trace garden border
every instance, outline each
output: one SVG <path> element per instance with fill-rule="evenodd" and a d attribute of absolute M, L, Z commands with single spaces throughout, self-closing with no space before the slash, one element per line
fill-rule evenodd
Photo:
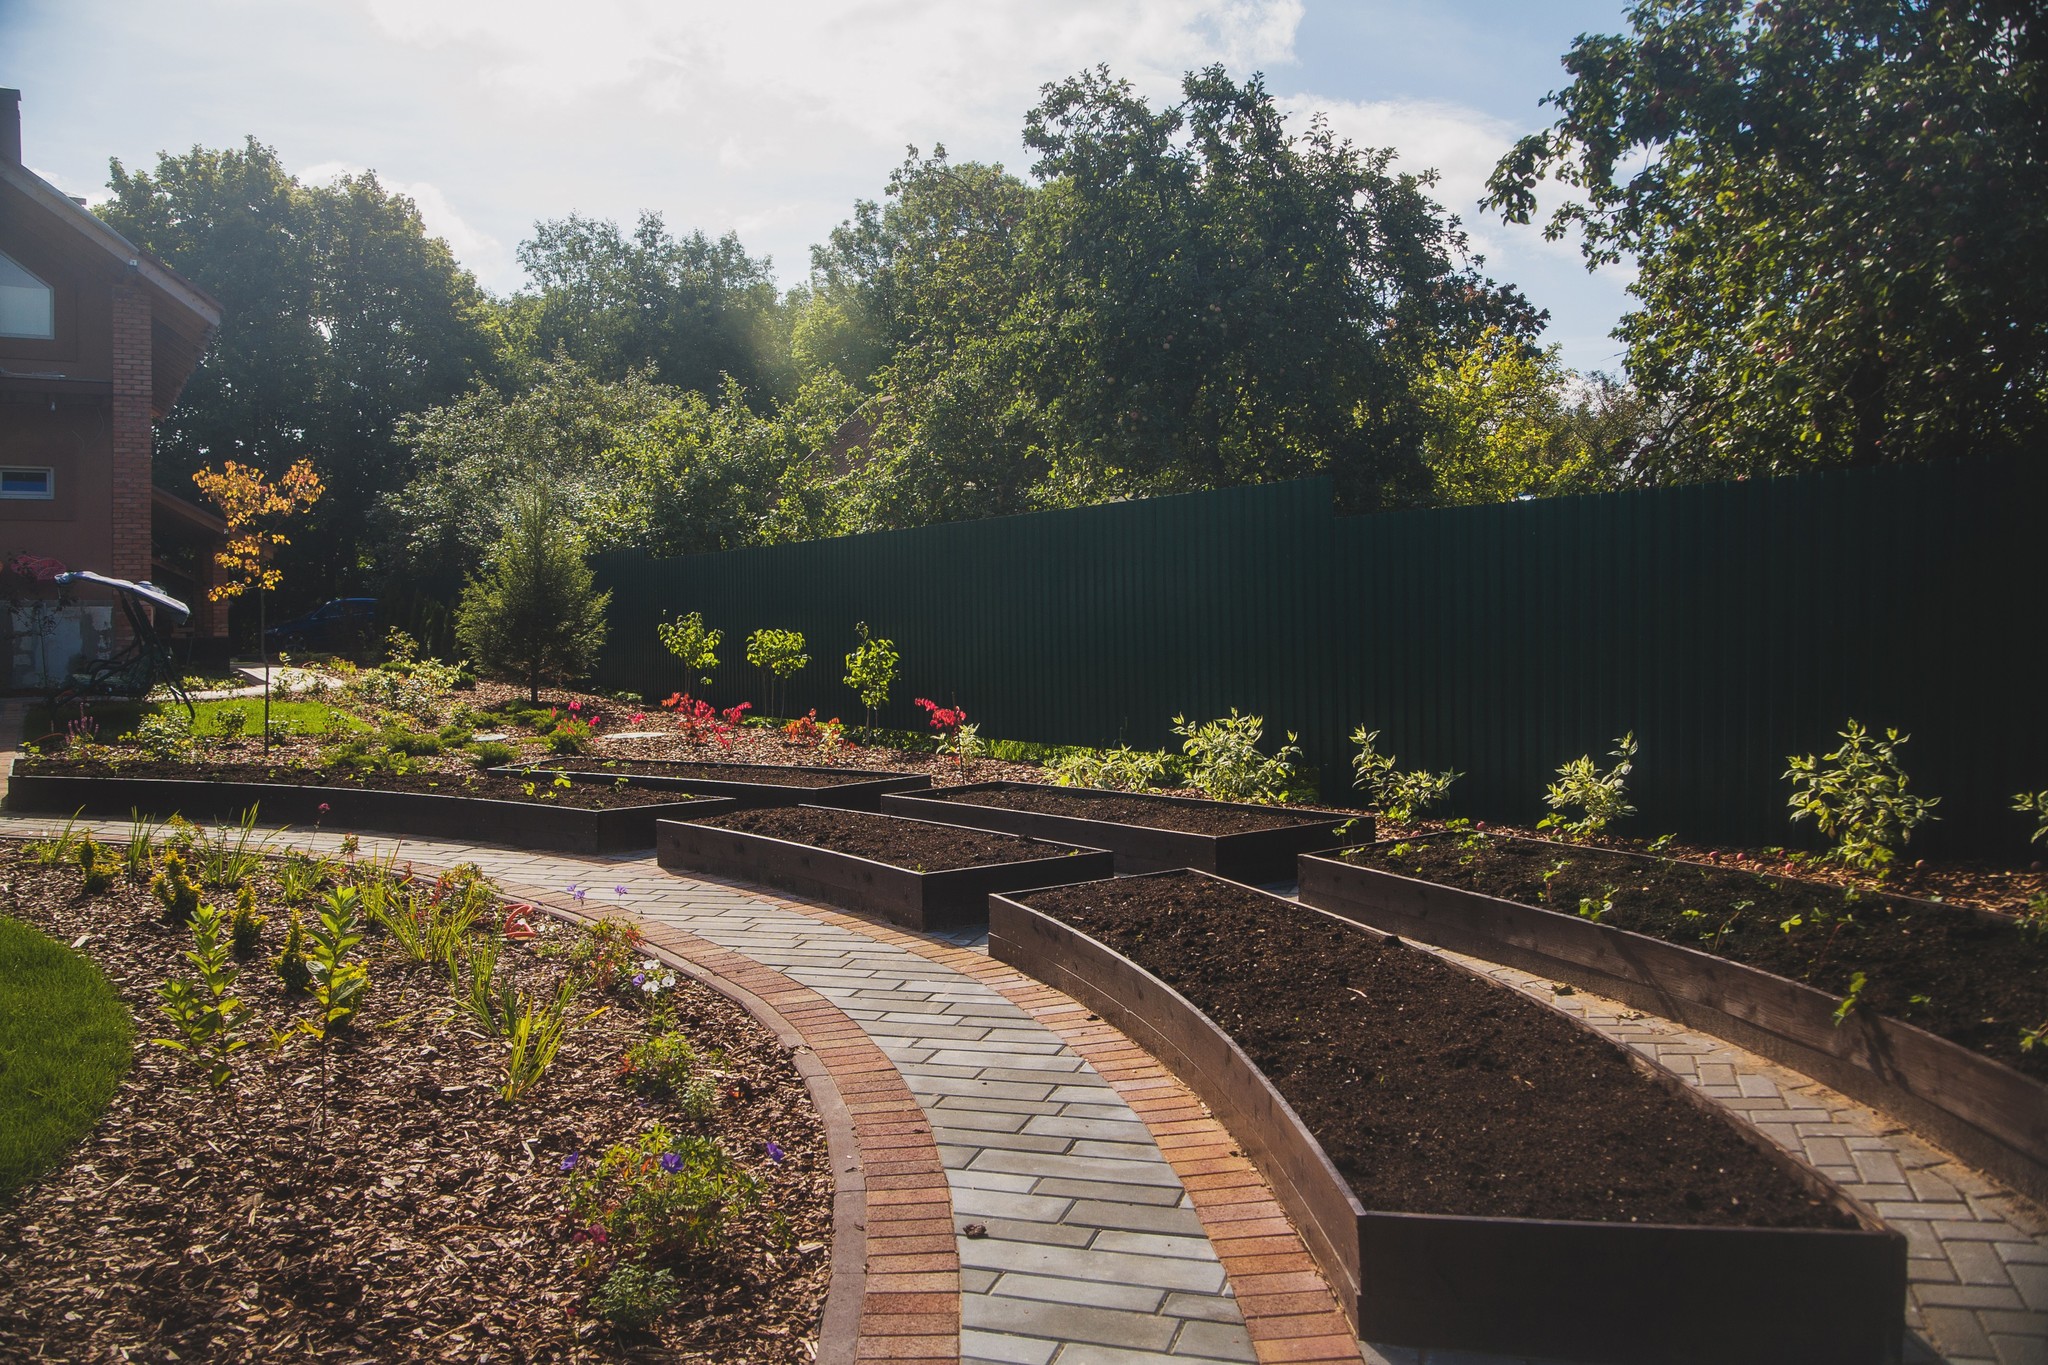
<path fill-rule="evenodd" d="M 924 932 L 978 923 L 992 891 L 1034 889 L 1111 877 L 1112 856 L 1104 850 L 1064 844 L 1075 851 L 1017 861 L 923 872 L 826 848 L 744 831 L 667 818 L 657 825 L 656 861 L 664 870 L 694 875 L 712 875 L 815 897 L 837 907 L 877 915 L 899 926 Z M 937 823 L 884 812 L 878 818 L 903 819 L 926 825 Z M 970 827 L 950 826 L 978 834 L 987 832 Z"/>
<path fill-rule="evenodd" d="M 729 799 L 716 797 L 599 810 L 444 793 L 398 792 L 356 787 L 21 772 L 18 759 L 7 783 L 5 807 L 21 813 L 126 816 L 133 810 L 197 820 L 234 818 L 255 807 L 266 821 L 490 843 L 568 853 L 611 853 L 641 851 L 654 845 L 658 820 L 717 813 L 736 808 Z"/>
<path fill-rule="evenodd" d="M 863 769 L 839 769 L 799 764 L 723 765 L 789 769 L 822 773 L 861 773 L 864 779 L 821 787 L 807 787 L 769 782 L 727 781 L 574 767 L 559 761 L 537 760 L 491 769 L 496 774 L 529 777 L 536 772 L 565 773 L 573 782 L 612 783 L 623 777 L 631 786 L 690 792 L 733 799 L 741 809 L 812 804 L 879 814 L 882 794 L 930 789 L 930 776 Z M 585 754 L 576 760 L 587 764 L 592 759 Z M 695 763 L 699 760 L 673 760 L 678 763 Z"/>
<path fill-rule="evenodd" d="M 1666 940 L 1519 902 L 1351 863 L 1326 851 L 1299 858 L 1299 893 L 1302 903 L 1370 927 L 1553 978 L 1706 1032 L 1772 1059 L 1895 1117 L 2033 1199 L 2048 1201 L 2048 1086 L 1918 1027 L 1860 1009 L 1835 1023 L 1842 998 L 1777 974 Z M 1603 848 L 1602 852 L 1647 859 L 1654 856 Z"/>
<path fill-rule="evenodd" d="M 1170 986 L 1089 936 L 1004 895 L 993 895 L 990 910 L 990 954 L 1082 1002 L 1159 1057 L 1211 1107 L 1272 1183 L 1360 1335 L 1372 1341 L 1622 1361 L 1892 1362 L 1900 1356 L 1906 1285 L 1906 1241 L 1812 1167 L 1783 1151 L 1745 1121 L 1646 1061 L 1635 1064 L 1669 1091 L 1729 1122 L 1755 1149 L 1857 1220 L 1862 1230 L 1706 1228 L 1393 1213 L 1366 1210 L 1288 1103 L 1228 1035 Z M 1749 1336 L 1731 1339 L 1730 1302 L 1765 1305 L 1745 1318 Z M 1501 1284 L 1516 1286 L 1516 1302 L 1504 1306 L 1497 1297 Z M 1466 1297 L 1461 1284 L 1487 1283 L 1488 1295 Z"/>
<path fill-rule="evenodd" d="M 952 800 L 951 794 L 1036 785 L 996 780 L 946 788 L 947 797 L 887 793 L 881 800 L 882 812 L 1108 850 L 1113 854 L 1117 875 L 1189 868 L 1248 883 L 1291 879 L 1297 855 L 1324 846 L 1346 820 L 1373 826 L 1372 817 L 1335 814 L 1264 829 L 1217 835 Z M 1247 804 L 1146 792 L 1123 792 L 1092 788 L 1065 788 L 1070 791 L 1116 797 L 1137 797 L 1193 807 L 1238 809 Z M 969 811 L 973 818 L 956 818 Z"/>

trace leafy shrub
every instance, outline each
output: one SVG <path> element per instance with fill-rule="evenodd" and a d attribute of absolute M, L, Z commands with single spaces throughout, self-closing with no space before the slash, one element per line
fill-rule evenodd
<path fill-rule="evenodd" d="M 1229 717 L 1198 724 L 1176 715 L 1173 733 L 1182 736 L 1188 781 L 1213 799 L 1270 803 L 1284 801 L 1300 781 L 1298 766 L 1303 756 L 1293 732 L 1271 758 L 1261 753 L 1258 747 L 1263 737 L 1263 717 L 1239 714 L 1234 706 Z"/>
<path fill-rule="evenodd" d="M 590 749 L 595 733 L 594 726 L 576 716 L 563 716 L 557 720 L 551 729 L 544 736 L 545 743 L 550 752 L 560 755 L 573 755 L 586 753 Z"/>
<path fill-rule="evenodd" d="M 83 878 L 83 889 L 89 893 L 97 893 L 108 888 L 114 880 L 115 859 L 88 833 L 76 846 L 75 860 Z"/>
<path fill-rule="evenodd" d="M 746 642 L 746 661 L 783 684 L 810 663 L 805 637 L 799 631 L 763 628 L 750 633 Z"/>
<path fill-rule="evenodd" d="M 1610 824 L 1635 813 L 1635 808 L 1626 801 L 1626 785 L 1638 747 L 1631 731 L 1615 741 L 1617 747 L 1610 755 L 1617 763 L 1605 773 L 1598 772 L 1588 754 L 1569 761 L 1558 769 L 1559 781 L 1549 785 L 1544 798 L 1553 811 L 1538 822 L 1538 829 L 1556 829 L 1573 840 L 1595 837 Z M 1574 808 L 1581 812 L 1577 819 L 1569 818 L 1565 812 Z"/>
<path fill-rule="evenodd" d="M 474 765 L 481 770 L 504 766 L 515 760 L 518 751 L 512 745 L 499 741 L 477 741 L 468 745 L 467 750 Z"/>
<path fill-rule="evenodd" d="M 223 740 L 232 741 L 240 739 L 248 728 L 250 717 L 248 712 L 239 708 L 223 709 L 214 717 L 213 726 L 215 734 Z"/>
<path fill-rule="evenodd" d="M 2037 827 L 2030 839 L 2030 843 L 2048 843 L 2048 791 L 2033 793 L 2019 793 L 2015 795 L 2013 808 L 2016 812 L 2033 814 L 2036 818 Z"/>
<path fill-rule="evenodd" d="M 358 912 L 360 893 L 356 887 L 348 886 L 328 891 L 310 936 L 312 945 L 305 955 L 313 998 L 319 1009 L 317 1022 L 302 1022 L 301 1027 L 323 1042 L 352 1025 L 370 985 L 367 967 L 347 959 L 350 952 L 362 942 L 363 933 Z"/>
<path fill-rule="evenodd" d="M 248 1046 L 248 1039 L 236 1036 L 249 1008 L 232 993 L 239 972 L 230 964 L 222 913 L 211 905 L 200 905 L 191 918 L 194 947 L 186 956 L 199 973 L 197 982 L 174 977 L 158 988 L 162 1011 L 169 1019 L 178 1037 L 152 1040 L 157 1044 L 185 1054 L 204 1067 L 210 1086 L 218 1092 L 233 1079 L 233 1058 Z"/>
<path fill-rule="evenodd" d="M 717 650 L 722 640 L 722 631 L 706 628 L 700 611 L 679 615 L 675 620 L 656 623 L 656 632 L 664 648 L 677 658 L 689 674 L 698 675 L 701 685 L 710 686 L 709 672 L 718 666 Z"/>
<path fill-rule="evenodd" d="M 717 1095 L 715 1083 L 701 1072 L 702 1062 L 688 1038 L 679 1032 L 671 1030 L 654 1034 L 629 1048 L 621 1060 L 621 1076 L 627 1085 L 647 1093 L 670 1097 L 678 1109 L 693 1120 L 707 1118 L 715 1106 Z"/>
<path fill-rule="evenodd" d="M 1375 744 L 1380 732 L 1367 730 L 1361 725 L 1351 734 L 1351 741 L 1360 748 L 1353 760 L 1355 787 L 1368 792 L 1375 806 L 1390 819 L 1405 824 L 1443 800 L 1449 789 L 1463 774 L 1450 770 L 1434 774 L 1421 770 L 1398 772 L 1396 756 L 1376 753 Z"/>
<path fill-rule="evenodd" d="M 161 869 L 151 881 L 150 890 L 164 910 L 166 920 L 175 923 L 188 923 L 194 919 L 200 908 L 200 887 L 189 876 L 184 855 L 174 849 L 165 854 Z"/>
<path fill-rule="evenodd" d="M 658 1121 L 636 1139 L 612 1146 L 599 1161 L 572 1159 L 568 1200 L 577 1223 L 606 1233 L 610 1241 L 643 1250 L 657 1257 L 684 1250 L 715 1246 L 733 1216 L 759 1202 L 759 1185 L 715 1140 L 692 1136 L 677 1137 Z"/>
<path fill-rule="evenodd" d="M 151 758 L 160 761 L 175 761 L 189 758 L 193 749 L 192 720 L 181 709 L 165 709 L 145 716 L 127 738 Z"/>
<path fill-rule="evenodd" d="M 670 1269 L 650 1264 L 642 1257 L 620 1261 L 608 1272 L 591 1298 L 591 1307 L 601 1318 L 634 1331 L 644 1328 L 682 1299 L 682 1290 Z"/>
<path fill-rule="evenodd" d="M 564 978 L 553 1000 L 542 1004 L 519 992 L 514 997 L 517 1009 L 512 1013 L 507 1031 L 506 1081 L 500 1091 L 501 1098 L 511 1103 L 523 1099 L 535 1089 L 555 1059 L 570 1026 L 567 1010 L 577 991 L 578 980 L 573 974 Z"/>
<path fill-rule="evenodd" d="M 866 710 L 867 725 L 871 729 L 876 709 L 886 704 L 890 690 L 897 679 L 900 656 L 892 640 L 872 637 L 867 622 L 858 622 L 856 628 L 862 642 L 845 657 L 846 672 L 842 681 L 858 695 Z"/>
<path fill-rule="evenodd" d="M 240 960 L 254 956 L 260 945 L 260 935 L 267 918 L 257 913 L 254 888 L 245 883 L 238 889 L 236 907 L 231 926 L 233 955 Z"/>
<path fill-rule="evenodd" d="M 606 916 L 587 928 L 568 951 L 569 962 L 599 993 L 606 993 L 626 980 L 643 941 L 643 936 L 638 926 L 630 922 Z"/>
<path fill-rule="evenodd" d="M 305 950 L 304 927 L 302 917 L 296 909 L 290 913 L 284 944 L 272 964 L 288 992 L 295 995 L 305 992 L 311 984 L 311 972 Z"/>
<path fill-rule="evenodd" d="M 1045 770 L 1053 774 L 1059 785 L 1134 791 L 1169 784 L 1173 770 L 1173 758 L 1164 751 L 1138 751 L 1125 744 L 1109 751 L 1079 748 L 1066 751 L 1044 763 Z"/>
<path fill-rule="evenodd" d="M 1823 857 L 1865 872 L 1882 875 L 1917 826 L 1932 818 L 1940 798 L 1924 798 L 1907 792 L 1908 779 L 1898 760 L 1898 748 L 1910 739 L 1889 728 L 1879 740 L 1852 718 L 1840 734 L 1845 744 L 1823 758 L 1790 756 L 1786 776 L 1794 787 L 1788 801 L 1793 822 L 1811 818 L 1818 829 L 1836 843 Z"/>

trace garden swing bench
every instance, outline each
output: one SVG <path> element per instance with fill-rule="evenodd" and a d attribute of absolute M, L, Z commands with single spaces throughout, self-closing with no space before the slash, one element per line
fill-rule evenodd
<path fill-rule="evenodd" d="M 52 581 L 64 585 L 89 583 L 113 589 L 132 630 L 128 645 L 82 672 L 72 674 L 48 702 L 52 717 L 63 704 L 95 698 L 145 698 L 160 683 L 193 715 L 193 702 L 183 687 L 173 653 L 156 628 L 150 613 L 143 610 L 144 605 L 167 612 L 180 623 L 190 617 L 190 607 L 147 581 L 133 582 L 83 570 L 58 573 Z"/>

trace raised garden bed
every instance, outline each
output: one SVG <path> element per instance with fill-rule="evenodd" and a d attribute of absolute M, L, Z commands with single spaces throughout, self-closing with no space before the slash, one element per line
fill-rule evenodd
<path fill-rule="evenodd" d="M 1222 879 L 1184 871 L 991 899 L 990 952 L 1079 1000 L 1159 1057 L 1207 1102 L 1271 1183 L 1366 1341 L 1550 1356 L 1586 1361 L 1870 1365 L 1898 1360 L 1905 1292 L 1905 1241 L 1816 1172 L 1667 1073 L 1638 1060 L 1569 1017 L 1393 938 Z"/>
<path fill-rule="evenodd" d="M 534 940 L 498 943 L 495 980 L 548 1001 L 571 972 L 585 977 L 559 1054 L 531 1093 L 514 1103 L 501 1099 L 507 1044 L 458 1011 L 441 965 L 416 962 L 378 930 L 348 955 L 370 973 L 358 1021 L 324 1049 L 304 1034 L 270 1045 L 318 1008 L 272 969 L 294 902 L 272 863 L 252 880 L 264 926 L 233 991 L 250 1008 L 230 1087 L 216 1095 L 191 1058 L 142 1040 L 172 1034 L 157 991 L 169 975 L 191 976 L 192 932 L 168 920 L 147 887 L 119 875 L 106 891 L 85 893 L 75 866 L 41 867 L 10 843 L 0 843 L 0 910 L 91 957 L 138 1022 L 134 1065 L 93 1131 L 29 1187 L 0 1201 L 0 1360 L 381 1361 L 433 1359 L 701 1361 L 732 1365 L 802 1365 L 812 1359 L 831 1270 L 834 1162 L 796 1057 L 739 1006 L 686 978 L 655 997 L 699 1053 L 699 1079 L 716 1091 L 708 1108 L 622 1078 L 621 1055 L 661 1027 L 628 975 L 599 987 L 580 935 L 541 919 Z M 571 1155 L 590 1163 L 659 1122 L 675 1135 L 713 1139 L 760 1182 L 761 1203 L 736 1215 L 718 1247 L 660 1256 L 681 1293 L 642 1331 L 601 1321 L 598 1291 L 607 1270 L 638 1253 L 616 1237 L 600 1244 L 570 1217 Z M 496 939 L 502 913 L 495 906 L 465 938 L 477 950 Z"/>
<path fill-rule="evenodd" d="M 817 766 L 722 763 L 630 758 L 605 760 L 586 756 L 533 762 L 496 770 L 503 774 L 565 773 L 573 783 L 617 785 L 622 777 L 629 786 L 731 798 L 741 808 L 811 804 L 877 812 L 882 793 L 929 789 L 929 775 Z"/>
<path fill-rule="evenodd" d="M 13 811 L 121 816 L 131 811 L 199 820 L 237 818 L 253 807 L 265 821 L 449 838 L 580 853 L 621 852 L 652 847 L 657 820 L 732 810 L 731 800 L 627 788 L 554 787 L 545 779 L 519 779 L 491 774 L 379 774 L 363 777 L 254 765 L 138 765 L 97 773 L 66 770 L 49 761 L 15 760 L 5 803 Z M 531 781 L 536 793 L 529 798 L 524 788 Z"/>
<path fill-rule="evenodd" d="M 846 909 L 867 912 L 912 929 L 929 930 L 981 922 L 991 892 L 1036 888 L 1112 876 L 1112 859 L 1107 852 L 914 819 L 813 806 L 735 812 L 702 820 L 661 822 L 656 847 L 659 865 L 672 870 L 722 876 L 811 896 Z"/>
<path fill-rule="evenodd" d="M 1247 882 L 1291 880 L 1297 854 L 1329 845 L 1348 822 L 1347 833 L 1370 837 L 1371 819 L 1190 798 L 1011 782 L 990 782 L 949 788 L 927 794 L 883 796 L 883 811 L 1111 850 L 1119 874 L 1187 867 Z"/>
<path fill-rule="evenodd" d="M 1869 892 L 1850 902 L 1840 887 L 1650 856 L 1534 840 L 1447 835 L 1302 857 L 1299 892 L 1305 902 L 1378 928 L 1562 980 L 1695 1027 L 1777 1060 L 1891 1114 L 2038 1200 L 2048 1198 L 2048 1050 L 2019 1048 L 2022 1030 L 2048 1020 L 2048 941 L 2027 938 L 2008 916 Z M 1858 973 L 1865 979 L 1854 1008 L 1842 1009 Z"/>

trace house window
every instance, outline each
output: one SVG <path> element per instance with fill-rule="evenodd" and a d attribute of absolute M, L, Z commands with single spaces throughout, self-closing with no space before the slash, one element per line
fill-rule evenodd
<path fill-rule="evenodd" d="M 0 253 L 0 336 L 39 339 L 54 339 L 54 292 L 50 286 L 4 253 Z"/>
<path fill-rule="evenodd" d="M 0 499 L 19 500 L 51 500 L 54 496 L 54 469 L 47 467 L 0 467 Z"/>

